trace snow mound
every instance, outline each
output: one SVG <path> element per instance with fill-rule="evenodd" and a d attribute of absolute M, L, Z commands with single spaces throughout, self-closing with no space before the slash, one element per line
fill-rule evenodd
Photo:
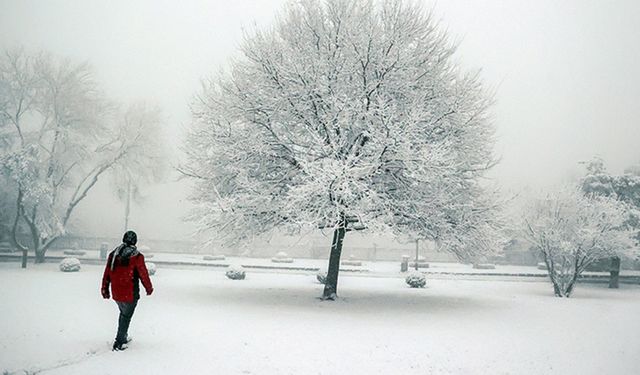
<path fill-rule="evenodd" d="M 65 258 L 60 262 L 59 267 L 60 271 L 65 272 L 76 272 L 80 270 L 81 266 L 79 259 L 70 257 L 66 258 Z"/>
<path fill-rule="evenodd" d="M 234 265 L 229 267 L 225 274 L 229 279 L 236 280 L 244 280 L 246 276 L 246 272 L 242 266 Z"/>
<path fill-rule="evenodd" d="M 408 285 L 412 288 L 422 288 L 426 286 L 426 278 L 424 274 L 420 272 L 415 271 L 411 271 L 407 276 L 405 280 Z"/>
<path fill-rule="evenodd" d="M 149 275 L 155 275 L 156 271 L 157 271 L 157 267 L 155 263 L 149 262 L 145 262 Z"/>

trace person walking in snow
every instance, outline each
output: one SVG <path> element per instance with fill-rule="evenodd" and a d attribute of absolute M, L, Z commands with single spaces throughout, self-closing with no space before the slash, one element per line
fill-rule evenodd
<path fill-rule="evenodd" d="M 139 281 L 141 281 L 148 295 L 152 295 L 153 287 L 145 263 L 144 256 L 136 249 L 137 237 L 136 233 L 128 230 L 124 235 L 122 243 L 109 254 L 103 276 L 101 291 L 103 298 L 108 299 L 112 296 L 120 311 L 117 334 L 113 346 L 114 351 L 126 350 L 129 340 L 128 329 L 139 298 Z M 111 294 L 108 288 L 111 284 Z"/>

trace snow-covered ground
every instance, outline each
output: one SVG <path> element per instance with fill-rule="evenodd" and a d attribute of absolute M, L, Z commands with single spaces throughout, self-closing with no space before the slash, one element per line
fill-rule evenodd
<path fill-rule="evenodd" d="M 572 299 L 553 298 L 550 285 L 544 280 L 524 282 L 451 280 L 447 279 L 432 280 L 421 290 L 407 288 L 401 278 L 341 277 L 338 302 L 324 302 L 317 299 L 323 289 L 313 274 L 248 273 L 245 281 L 226 280 L 222 269 L 159 269 L 153 280 L 156 290 L 152 297 L 143 297 L 134 316 L 130 332 L 134 339 L 128 351 L 115 353 L 108 350 L 116 329 L 117 309 L 112 301 L 103 300 L 98 292 L 102 267 L 84 265 L 79 273 L 58 272 L 57 264 L 29 265 L 29 269 L 22 271 L 17 263 L 3 263 L 0 269 L 0 371 L 20 374 L 256 374 L 640 374 L 640 286 L 623 284 L 619 290 L 608 290 L 605 285 L 579 284 Z"/>

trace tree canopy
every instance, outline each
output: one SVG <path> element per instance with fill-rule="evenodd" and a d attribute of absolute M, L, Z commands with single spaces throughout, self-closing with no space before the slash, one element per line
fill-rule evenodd
<path fill-rule="evenodd" d="M 196 215 L 203 229 L 212 229 L 232 242 L 282 226 L 294 230 L 322 227 L 354 227 L 384 230 L 440 241 L 444 248 L 465 259 L 495 249 L 498 205 L 480 181 L 495 161 L 492 154 L 494 130 L 488 114 L 491 102 L 476 73 L 464 73 L 451 58 L 457 48 L 429 14 L 415 4 L 398 1 L 331 0 L 322 2 L 306 1 L 289 4 L 271 28 L 247 33 L 238 56 L 229 63 L 228 70 L 206 81 L 193 106 L 193 122 L 186 148 L 189 161 L 181 170 L 197 180 L 192 199 L 199 206 Z"/>

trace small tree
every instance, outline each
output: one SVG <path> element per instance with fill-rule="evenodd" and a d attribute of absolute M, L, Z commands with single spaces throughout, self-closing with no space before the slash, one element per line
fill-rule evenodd
<path fill-rule="evenodd" d="M 129 106 L 125 112 L 121 115 L 122 129 L 127 132 L 123 137 L 134 137 L 138 134 L 144 135 L 143 142 L 137 142 L 137 147 L 131 149 L 125 157 L 118 160 L 112 169 L 112 180 L 117 196 L 125 205 L 123 222 L 125 231 L 129 229 L 129 221 L 132 201 L 140 203 L 143 199 L 143 190 L 146 185 L 160 182 L 165 176 L 168 169 L 166 154 L 167 148 L 159 128 L 162 123 L 161 110 L 141 102 Z"/>
<path fill-rule="evenodd" d="M 304 1 L 290 4 L 273 28 L 247 36 L 241 46 L 242 56 L 231 63 L 230 72 L 208 81 L 193 107 L 194 123 L 185 148 L 190 161 L 181 171 L 197 180 L 193 198 L 198 207 L 196 216 L 203 229 L 212 229 L 232 243 L 283 225 L 296 232 L 303 228 L 332 228 L 333 234 L 324 299 L 336 298 L 340 258 L 345 234 L 352 229 L 386 230 L 441 242 L 446 249 L 463 258 L 495 249 L 498 205 L 486 193 L 478 181 L 492 164 L 493 129 L 486 114 L 490 104 L 475 74 L 463 74 L 450 59 L 456 48 L 434 21 L 417 6 L 400 1 L 330 0 L 322 2 Z"/>
<path fill-rule="evenodd" d="M 622 254 L 631 250 L 633 246 L 630 234 L 623 226 L 626 216 L 626 208 L 619 201 L 603 196 L 586 196 L 578 189 L 566 189 L 537 200 L 527 209 L 524 221 L 524 232 L 526 237 L 540 252 L 544 260 L 557 297 L 570 297 L 577 280 L 588 265 L 604 257 Z"/>

